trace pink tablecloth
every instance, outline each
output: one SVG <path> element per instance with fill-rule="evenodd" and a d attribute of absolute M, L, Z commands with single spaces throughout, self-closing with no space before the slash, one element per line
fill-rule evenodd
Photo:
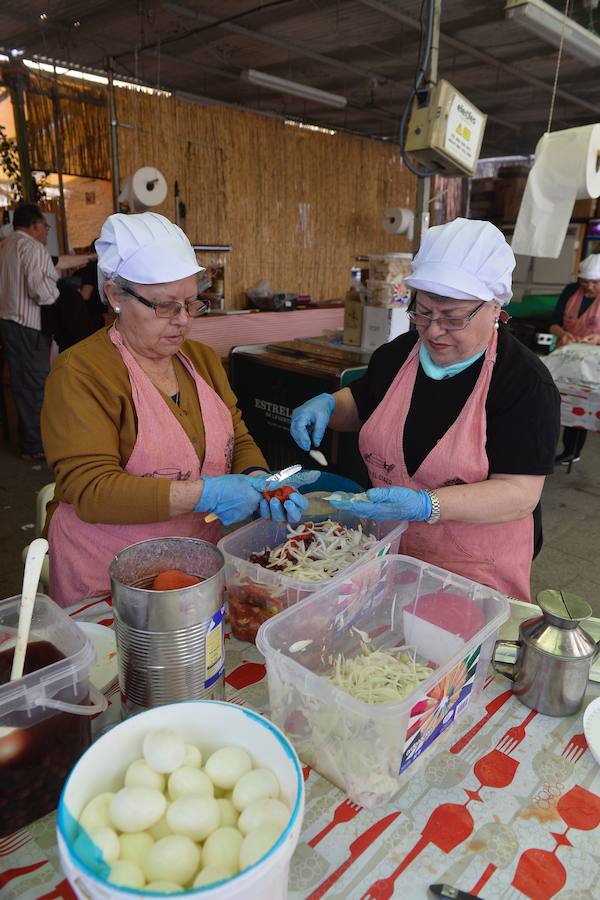
<path fill-rule="evenodd" d="M 290 900 L 359 900 L 388 900 L 393 897 L 415 900 L 427 897 L 427 885 L 442 881 L 492 900 L 528 897 L 534 900 L 591 900 L 600 896 L 600 772 L 582 734 L 582 714 L 562 719 L 544 717 L 523 707 L 512 695 L 505 680 L 490 678 L 479 704 L 469 708 L 448 733 L 448 738 L 407 782 L 391 805 L 369 812 L 346 800 L 340 791 L 309 768 L 304 769 L 307 796 L 303 831 L 290 868 L 289 893 Z M 61 872 L 57 858 L 54 816 L 50 815 L 0 842 L 0 895 L 3 900 L 71 900 L 75 897 Z M 231 701 L 266 712 L 268 700 L 262 658 L 255 647 L 227 637 L 226 696 Z M 111 607 L 101 602 L 73 610 L 78 619 L 111 624 Z M 118 716 L 118 691 L 110 693 L 111 706 L 99 721 L 100 727 Z M 595 693 L 591 682 L 588 702 Z"/>
<path fill-rule="evenodd" d="M 263 312 L 201 317 L 192 323 L 190 338 L 208 344 L 223 358 L 227 356 L 231 348 L 240 345 L 261 344 L 289 340 L 299 337 L 315 337 L 342 327 L 344 310 L 340 307 L 284 312 Z"/>

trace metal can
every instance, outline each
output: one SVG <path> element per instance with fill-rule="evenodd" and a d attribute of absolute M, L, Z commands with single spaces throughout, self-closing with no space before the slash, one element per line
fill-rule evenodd
<path fill-rule="evenodd" d="M 216 546 L 200 539 L 176 537 L 143 541 L 126 548 L 117 555 L 109 567 L 118 655 L 119 682 L 124 717 L 153 707 L 184 700 L 224 699 L 224 557 Z M 152 589 L 153 579 L 160 573 L 172 569 L 179 569 L 200 579 L 200 583 L 179 589 L 158 591 Z"/>

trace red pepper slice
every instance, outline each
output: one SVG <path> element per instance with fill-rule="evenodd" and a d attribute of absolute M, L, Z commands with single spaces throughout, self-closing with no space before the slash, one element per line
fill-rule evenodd
<path fill-rule="evenodd" d="M 282 504 L 293 494 L 296 493 L 296 489 L 289 486 L 282 486 L 274 490 L 270 491 L 266 490 L 262 492 L 266 500 L 273 498 L 279 499 Z"/>

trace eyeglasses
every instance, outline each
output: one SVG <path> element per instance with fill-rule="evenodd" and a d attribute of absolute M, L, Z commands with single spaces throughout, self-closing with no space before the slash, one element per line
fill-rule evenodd
<path fill-rule="evenodd" d="M 147 307 L 154 310 L 155 315 L 160 318 L 174 318 L 185 308 L 187 315 L 192 318 L 198 318 L 205 314 L 210 308 L 208 303 L 200 298 L 197 298 L 180 303 L 177 301 L 167 301 L 159 302 L 151 301 L 140 295 L 130 287 L 120 284 L 117 287 L 122 291 L 133 297 Z"/>
<path fill-rule="evenodd" d="M 470 322 L 484 305 L 486 301 L 482 301 L 471 313 L 466 316 L 443 316 L 433 317 L 424 313 L 420 313 L 413 309 L 407 311 L 407 315 L 411 322 L 418 327 L 428 328 L 434 322 L 438 323 L 441 328 L 450 331 L 455 331 L 464 330 Z"/>

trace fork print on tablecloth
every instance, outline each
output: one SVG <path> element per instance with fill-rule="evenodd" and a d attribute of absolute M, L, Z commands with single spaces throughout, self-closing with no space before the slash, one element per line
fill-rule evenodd
<path fill-rule="evenodd" d="M 357 816 L 363 808 L 359 805 L 347 799 L 336 807 L 334 814 L 330 822 L 314 837 L 307 844 L 314 849 L 331 831 L 339 825 L 350 821 Z"/>
<path fill-rule="evenodd" d="M 428 845 L 432 844 L 448 855 L 474 832 L 474 822 L 468 807 L 471 802 L 484 802 L 479 794 L 482 787 L 504 788 L 513 782 L 520 762 L 500 750 L 495 748 L 479 759 L 473 767 L 473 771 L 480 784 L 476 790 L 464 789 L 468 799 L 464 804 L 448 803 L 442 804 L 433 810 L 417 842 L 402 861 L 390 875 L 373 883 L 360 900 L 386 900 L 393 896 L 395 882 Z M 529 714 L 525 721 L 516 727 L 519 731 L 516 738 L 512 727 L 499 739 L 498 746 L 502 745 L 508 740 L 511 747 L 515 748 L 526 736 L 526 728 L 532 718 Z"/>
<path fill-rule="evenodd" d="M 584 734 L 583 733 L 579 733 L 572 736 L 567 746 L 563 750 L 561 756 L 575 764 L 582 758 L 588 748 L 588 744 Z"/>
<path fill-rule="evenodd" d="M 24 830 L 20 830 L 0 839 L 0 857 L 9 855 L 15 852 L 19 849 L 27 844 L 31 841 L 31 836 Z"/>

